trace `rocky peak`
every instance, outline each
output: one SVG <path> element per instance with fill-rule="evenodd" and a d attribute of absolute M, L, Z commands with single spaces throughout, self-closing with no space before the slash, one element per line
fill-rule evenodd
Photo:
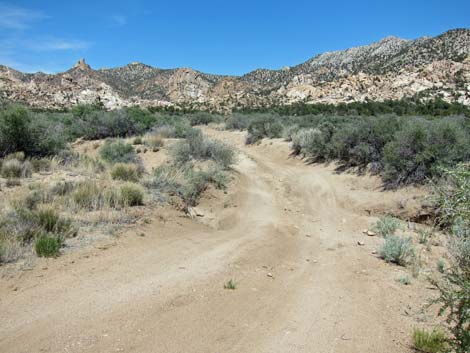
<path fill-rule="evenodd" d="M 91 68 L 86 62 L 84 58 L 80 58 L 77 63 L 72 67 L 84 70 L 91 70 Z"/>

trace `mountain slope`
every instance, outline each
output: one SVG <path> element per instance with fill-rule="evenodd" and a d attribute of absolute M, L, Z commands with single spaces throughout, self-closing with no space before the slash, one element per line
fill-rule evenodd
<path fill-rule="evenodd" d="M 398 99 L 419 93 L 424 97 L 442 97 L 447 100 L 470 105 L 470 29 L 455 29 L 432 38 L 426 37 L 413 40 L 406 40 L 395 37 L 388 37 L 369 45 L 320 54 L 296 66 L 279 70 L 259 69 L 239 77 L 207 74 L 189 68 L 159 69 L 140 63 L 132 63 L 122 67 L 94 70 L 82 60 L 66 72 L 50 75 L 41 73 L 27 74 L 0 65 L 0 98 L 10 101 L 20 101 L 37 107 L 61 108 L 80 103 L 102 103 L 109 109 L 131 105 L 154 106 L 171 104 L 223 110 L 229 110 L 235 107 L 252 107 L 276 104 L 288 104 L 299 101 L 331 103 L 370 100 Z"/>

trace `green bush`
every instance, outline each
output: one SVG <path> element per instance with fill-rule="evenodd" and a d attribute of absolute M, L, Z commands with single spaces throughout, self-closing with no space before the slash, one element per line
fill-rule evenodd
<path fill-rule="evenodd" d="M 116 163 L 112 168 L 110 173 L 112 178 L 125 181 L 129 181 L 136 182 L 140 179 L 141 175 L 141 174 L 140 170 L 138 166 L 134 164 L 122 163 Z"/>
<path fill-rule="evenodd" d="M 126 184 L 121 186 L 120 191 L 120 199 L 123 205 L 126 206 L 136 206 L 143 205 L 144 192 L 143 191 L 141 187 L 135 184 L 129 183 Z"/>
<path fill-rule="evenodd" d="M 384 237 L 390 236 L 395 234 L 396 230 L 400 229 L 400 221 L 397 219 L 393 217 L 389 216 L 384 216 L 379 218 L 379 219 L 372 228 L 373 231 Z"/>
<path fill-rule="evenodd" d="M 42 257 L 57 257 L 60 253 L 60 249 L 62 244 L 60 239 L 54 236 L 42 235 L 36 239 L 35 244 L 35 248 L 37 256 Z"/>
<path fill-rule="evenodd" d="M 100 149 L 99 153 L 101 158 L 105 161 L 112 164 L 117 163 L 134 163 L 138 161 L 138 158 L 134 150 L 133 146 L 124 142 L 120 140 L 106 140 L 104 144 Z"/>
<path fill-rule="evenodd" d="M 387 262 L 395 263 L 402 266 L 409 264 L 415 253 L 411 238 L 404 238 L 392 235 L 386 237 L 384 243 L 381 248 L 379 252 L 380 256 Z"/>
<path fill-rule="evenodd" d="M 440 329 L 435 329 L 431 332 L 420 329 L 415 329 L 413 332 L 413 346 L 416 350 L 420 352 L 431 353 L 443 353 L 448 352 L 449 348 L 445 332 Z"/>
<path fill-rule="evenodd" d="M 429 178 L 440 175 L 440 166 L 451 166 L 460 161 L 468 160 L 469 156 L 468 146 L 469 136 L 465 129 L 462 121 L 449 119 L 437 120 L 433 121 L 416 118 L 405 123 L 401 130 L 397 131 L 393 140 L 384 147 L 383 158 L 384 172 L 383 176 L 386 183 L 392 186 L 414 183 L 423 183 Z"/>

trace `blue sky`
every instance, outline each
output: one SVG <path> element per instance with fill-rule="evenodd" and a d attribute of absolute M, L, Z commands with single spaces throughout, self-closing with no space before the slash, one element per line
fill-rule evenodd
<path fill-rule="evenodd" d="M 189 67 L 209 73 L 230 74 L 243 74 L 259 67 L 276 69 L 286 65 L 298 64 L 319 53 L 367 44 L 389 35 L 394 35 L 408 39 L 439 34 L 449 29 L 461 27 L 470 28 L 470 0 L 455 0 L 333 1 L 247 1 L 243 0 L 195 1 L 107 1 L 66 1 L 20 1 L 4 2 L 0 2 L 0 63 L 24 71 L 57 72 L 67 70 L 82 56 L 94 68 L 121 66 L 136 60 L 160 68 Z"/>

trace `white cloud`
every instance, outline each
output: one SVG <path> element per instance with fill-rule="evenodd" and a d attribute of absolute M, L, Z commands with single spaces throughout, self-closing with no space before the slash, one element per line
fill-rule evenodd
<path fill-rule="evenodd" d="M 38 51 L 62 51 L 79 50 L 86 49 L 90 47 L 90 43 L 86 41 L 81 40 L 69 39 L 65 39 L 49 37 L 49 38 L 38 39 L 34 40 L 28 40 L 24 42 L 24 47 L 31 50 Z"/>
<path fill-rule="evenodd" d="M 0 27 L 19 30 L 28 28 L 34 21 L 46 18 L 42 11 L 32 10 L 11 5 L 3 3 L 0 3 Z"/>
<path fill-rule="evenodd" d="M 116 15 L 111 16 L 111 20 L 113 21 L 114 25 L 121 26 L 123 26 L 127 24 L 127 17 L 123 15 L 118 14 L 114 14 Z"/>

